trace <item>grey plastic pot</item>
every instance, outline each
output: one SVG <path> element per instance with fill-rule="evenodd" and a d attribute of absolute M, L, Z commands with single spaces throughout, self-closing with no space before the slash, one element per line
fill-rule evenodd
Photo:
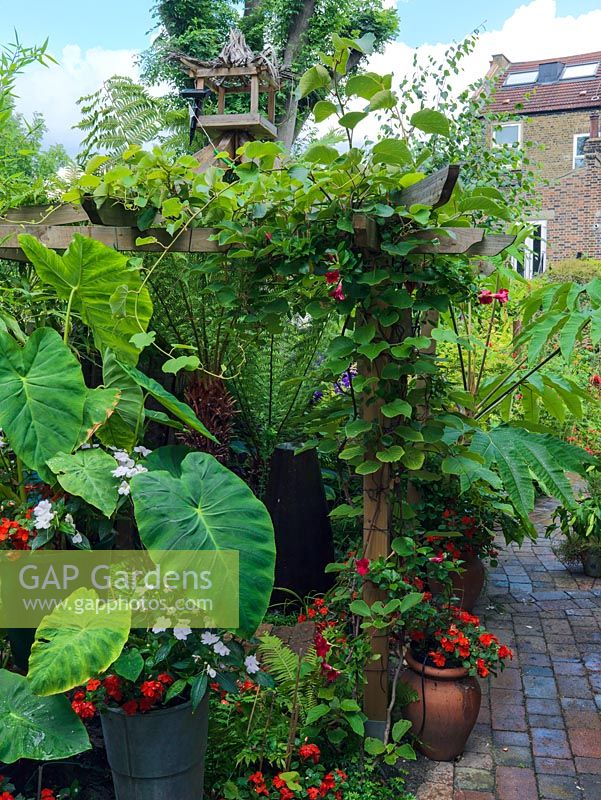
<path fill-rule="evenodd" d="M 601 552 L 597 549 L 590 550 L 583 556 L 582 561 L 585 574 L 590 577 L 597 578 L 601 578 Z"/>
<path fill-rule="evenodd" d="M 194 713 L 190 702 L 172 708 L 153 711 L 149 713 L 128 716 L 120 709 L 107 709 L 100 715 L 108 760 L 112 772 L 116 800 L 201 800 L 203 794 L 204 770 L 208 728 L 208 694 Z"/>

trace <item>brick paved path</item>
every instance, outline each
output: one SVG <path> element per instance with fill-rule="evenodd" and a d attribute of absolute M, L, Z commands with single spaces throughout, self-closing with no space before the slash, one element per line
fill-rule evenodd
<path fill-rule="evenodd" d="M 463 757 L 454 764 L 435 764 L 422 758 L 410 771 L 408 783 L 420 800 L 601 800 L 601 579 L 589 579 L 581 572 L 570 573 L 557 559 L 543 533 L 556 502 L 542 498 L 532 518 L 539 532 L 539 540 L 503 549 L 496 569 L 490 573 L 487 587 L 477 609 L 489 628 L 514 649 L 515 655 L 510 667 L 495 679 L 482 681 L 483 699 L 480 716 Z"/>

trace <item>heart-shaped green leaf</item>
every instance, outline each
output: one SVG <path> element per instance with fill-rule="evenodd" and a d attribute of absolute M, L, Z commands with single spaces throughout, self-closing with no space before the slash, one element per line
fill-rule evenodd
<path fill-rule="evenodd" d="M 130 341 L 132 335 L 146 330 L 152 314 L 152 304 L 148 290 L 143 284 L 139 270 L 131 268 L 127 257 L 98 241 L 77 234 L 63 256 L 46 247 L 34 236 L 24 234 L 19 237 L 19 244 L 34 267 L 41 280 L 53 287 L 60 299 L 67 300 L 72 299 L 72 307 L 81 314 L 82 321 L 91 328 L 96 346 L 102 352 L 108 348 L 112 349 L 120 359 L 135 364 L 140 353 Z M 119 296 L 117 314 L 112 313 Z"/>
<path fill-rule="evenodd" d="M 79 363 L 57 332 L 49 328 L 38 328 L 22 348 L 10 335 L 0 331 L 0 424 L 15 452 L 27 466 L 47 476 L 46 461 L 60 452 L 70 452 L 77 444 L 82 426 L 87 392 Z"/>
<path fill-rule="evenodd" d="M 22 758 L 43 761 L 69 758 L 91 748 L 85 727 L 71 708 L 67 697 L 39 697 L 33 693 L 25 677 L 5 670 L 0 670 L 0 763 L 11 764 Z"/>
<path fill-rule="evenodd" d="M 85 449 L 77 451 L 74 455 L 61 454 L 49 460 L 48 465 L 57 476 L 58 481 L 64 490 L 71 494 L 82 498 L 88 503 L 101 511 L 106 517 L 110 517 L 115 511 L 118 499 L 118 488 L 121 481 L 112 475 L 117 466 L 116 462 L 112 456 L 100 449 Z"/>
<path fill-rule="evenodd" d="M 105 671 L 119 656 L 129 636 L 131 619 L 129 611 L 117 610 L 104 614 L 97 611 L 95 605 L 99 598 L 98 594 L 93 590 L 82 588 L 77 590 L 43 619 L 37 630 L 29 661 L 28 679 L 34 693 L 43 696 L 61 693 L 83 684 L 94 675 Z"/>
<path fill-rule="evenodd" d="M 152 469 L 133 478 L 131 484 L 136 520 L 142 542 L 149 551 L 159 550 L 218 551 L 226 550 L 239 552 L 240 629 L 244 635 L 252 635 L 260 623 L 267 608 L 273 586 L 275 555 L 273 525 L 268 511 L 241 479 L 207 453 L 191 452 L 182 460 L 179 478 L 172 471 Z"/>

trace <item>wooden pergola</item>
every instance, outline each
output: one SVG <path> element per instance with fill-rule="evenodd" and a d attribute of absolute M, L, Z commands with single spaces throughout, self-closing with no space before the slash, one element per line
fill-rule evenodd
<path fill-rule="evenodd" d="M 199 253 L 227 252 L 227 248 L 218 244 L 215 228 L 195 227 L 180 231 L 172 237 L 163 229 L 152 229 L 141 234 L 137 228 L 92 225 L 81 206 L 63 205 L 55 207 L 29 207 L 9 210 L 0 220 L 0 258 L 27 261 L 19 245 L 18 236 L 23 233 L 31 234 L 47 246 L 58 251 L 66 250 L 75 233 L 93 238 L 119 251 Z M 255 66 L 210 68 L 192 59 L 179 57 L 198 89 L 207 86 L 217 92 L 219 115 L 201 119 L 203 127 L 215 133 L 215 144 L 197 154 L 205 164 L 214 156 L 215 145 L 223 151 L 225 144 L 233 157 L 238 143 L 254 138 L 272 138 L 276 135 L 273 118 L 276 86 L 265 71 Z M 365 556 L 371 559 L 389 555 L 391 512 L 391 473 L 389 465 L 383 463 L 379 470 L 363 479 L 364 510 L 363 531 Z M 490 233 L 476 227 L 452 227 L 447 237 L 427 230 L 411 231 L 410 238 L 423 240 L 410 254 L 453 255 L 461 254 L 478 259 L 497 255 L 514 242 L 514 236 Z M 372 635 L 372 651 L 381 657 L 368 665 L 364 709 L 369 721 L 368 734 L 383 737 L 388 713 L 388 639 L 385 633 L 374 631 Z M 400 192 L 394 203 L 408 207 L 419 204 L 435 208 L 445 204 L 450 198 L 459 176 L 459 167 L 451 164 Z M 374 218 L 357 213 L 353 219 L 354 243 L 368 266 L 381 256 L 378 224 Z M 251 116 L 224 114 L 228 82 L 234 79 L 232 91 L 240 91 L 241 77 L 250 95 Z M 373 402 L 366 401 L 362 410 L 365 419 L 384 424 L 380 400 L 372 398 Z M 363 374 L 377 376 L 386 362 L 386 353 L 373 362 L 366 360 L 360 366 Z M 268 90 L 268 120 L 260 117 L 258 105 L 259 91 Z M 368 604 L 379 598 L 378 591 L 368 583 L 365 595 Z M 135 244 L 141 236 L 157 238 L 155 243 L 142 245 Z M 411 326 L 405 325 L 405 337 Z"/>

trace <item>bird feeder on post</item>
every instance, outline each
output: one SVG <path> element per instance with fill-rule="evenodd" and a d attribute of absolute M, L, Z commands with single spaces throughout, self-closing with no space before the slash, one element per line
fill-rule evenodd
<path fill-rule="evenodd" d="M 194 88 L 182 91 L 182 96 L 192 100 L 191 141 L 197 129 L 202 130 L 212 143 L 195 154 L 202 166 L 207 166 L 214 161 L 217 152 L 226 152 L 234 161 L 237 148 L 249 140 L 274 140 L 278 134 L 275 119 L 276 93 L 281 85 L 281 77 L 275 56 L 270 49 L 256 55 L 248 46 L 242 33 L 232 29 L 229 41 L 213 61 L 207 63 L 185 55 L 174 56 L 194 81 Z M 248 95 L 248 111 L 237 113 L 228 112 L 226 108 L 226 97 L 233 94 Z M 203 114 L 202 107 L 204 99 L 210 92 L 217 96 L 217 114 Z M 261 103 L 261 94 L 267 94 L 266 103 Z"/>

